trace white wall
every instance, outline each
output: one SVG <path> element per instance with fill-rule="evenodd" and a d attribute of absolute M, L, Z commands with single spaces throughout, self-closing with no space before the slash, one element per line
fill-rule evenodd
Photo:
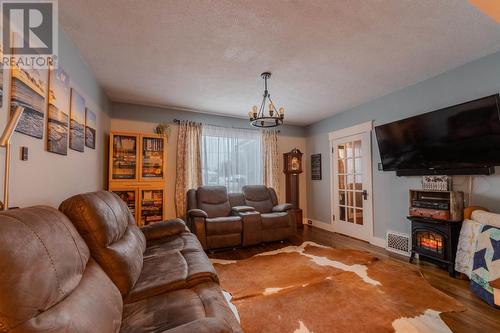
<path fill-rule="evenodd" d="M 12 138 L 10 189 L 9 207 L 24 207 L 39 204 L 44 204 L 57 207 L 61 201 L 70 196 L 78 193 L 103 189 L 106 182 L 107 164 L 107 147 L 110 122 L 110 102 L 97 82 L 91 70 L 81 57 L 77 48 L 61 29 L 59 39 L 59 50 L 60 64 L 69 76 L 71 81 L 71 86 L 77 90 L 85 99 L 87 106 L 96 113 L 97 118 L 96 139 L 96 150 L 85 147 L 85 152 L 81 153 L 68 149 L 68 156 L 63 156 L 46 151 L 46 129 L 42 140 L 34 138 L 15 132 Z M 9 96 L 10 79 L 9 70 L 4 71 L 4 97 L 2 110 L 0 114 L 0 128 L 3 129 L 8 118 L 9 106 L 8 100 Z M 26 146 L 29 150 L 29 161 L 20 161 L 20 146 Z M 1 160 L 0 167 L 1 181 L 0 185 L 3 189 L 4 149 L 0 148 Z"/>
<path fill-rule="evenodd" d="M 195 120 L 207 122 L 211 124 L 225 125 L 230 126 L 237 124 L 241 126 L 248 125 L 245 121 L 237 118 L 221 117 L 182 111 L 174 111 L 167 109 L 153 108 L 145 106 L 117 103 L 113 103 L 113 115 L 111 121 L 111 130 L 116 131 L 123 131 L 153 133 L 155 126 L 161 121 L 171 121 L 175 118 L 186 120 Z M 172 130 L 167 147 L 167 158 L 166 187 L 167 203 L 166 212 L 167 218 L 175 217 L 174 195 L 175 191 L 175 182 L 177 147 L 177 126 L 172 123 Z M 296 148 L 300 149 L 304 154 L 304 162 L 303 167 L 308 167 L 305 165 L 306 147 L 306 138 L 300 135 L 300 131 L 289 128 L 280 135 L 279 142 L 280 170 L 283 169 L 282 162 L 282 154 Z M 307 209 L 307 190 L 306 173 L 304 172 L 299 176 L 300 196 L 300 205 L 303 210 Z M 281 194 L 280 202 L 285 202 L 285 176 L 283 173 L 280 180 Z M 123 112 L 126 108 L 128 112 Z M 305 211 L 303 216 L 307 216 Z"/>

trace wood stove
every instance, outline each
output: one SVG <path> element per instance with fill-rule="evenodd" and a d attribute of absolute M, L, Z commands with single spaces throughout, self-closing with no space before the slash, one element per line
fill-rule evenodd
<path fill-rule="evenodd" d="M 454 264 L 459 235 L 462 223 L 453 221 L 439 220 L 428 218 L 411 216 L 407 218 L 411 221 L 412 239 L 412 247 L 410 263 L 414 260 L 415 254 L 419 254 L 419 258 L 428 260 L 437 264 L 446 266 L 450 276 L 455 276 Z"/>

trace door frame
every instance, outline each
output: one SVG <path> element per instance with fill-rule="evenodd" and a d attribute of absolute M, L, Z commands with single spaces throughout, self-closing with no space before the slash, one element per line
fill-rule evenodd
<path fill-rule="evenodd" d="M 335 160 L 334 155 L 334 147 L 333 142 L 336 140 L 355 135 L 364 134 L 368 134 L 368 151 L 362 153 L 367 155 L 368 167 L 368 175 L 366 175 L 366 188 L 368 192 L 368 198 L 366 201 L 366 207 L 368 210 L 369 221 L 367 221 L 368 235 L 368 239 L 362 239 L 370 243 L 379 243 L 374 237 L 374 225 L 373 202 L 373 178 L 372 149 L 372 140 L 373 120 L 356 125 L 328 133 L 329 140 L 330 170 L 331 179 L 330 180 L 330 218 L 332 222 L 332 228 L 335 233 L 337 230 L 335 220 L 335 210 L 334 199 L 335 185 L 338 181 L 335 176 L 334 168 L 335 168 L 334 164 Z"/>

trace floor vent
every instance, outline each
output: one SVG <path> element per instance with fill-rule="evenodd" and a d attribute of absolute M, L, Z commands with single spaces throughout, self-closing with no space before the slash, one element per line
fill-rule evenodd
<path fill-rule="evenodd" d="M 411 251 L 411 247 L 410 238 L 408 234 L 400 233 L 392 231 L 388 231 L 386 239 L 387 241 L 386 245 L 386 249 L 393 252 L 407 256 L 410 256 Z"/>

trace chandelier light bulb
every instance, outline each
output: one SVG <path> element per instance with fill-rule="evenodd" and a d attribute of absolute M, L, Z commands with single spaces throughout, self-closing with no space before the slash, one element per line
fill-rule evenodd
<path fill-rule="evenodd" d="M 280 107 L 279 111 L 279 115 L 282 120 L 284 117 L 284 115 L 285 111 L 283 107 Z"/>
<path fill-rule="evenodd" d="M 271 76 L 271 72 L 265 72 L 261 74 L 262 79 L 264 79 L 264 92 L 262 101 L 260 109 L 254 105 L 251 112 L 249 114 L 250 125 L 262 128 L 275 127 L 283 124 L 284 115 L 284 108 L 277 109 L 273 103 L 269 94 L 267 81 Z M 265 109 L 267 103 L 268 105 L 268 114 Z"/>

